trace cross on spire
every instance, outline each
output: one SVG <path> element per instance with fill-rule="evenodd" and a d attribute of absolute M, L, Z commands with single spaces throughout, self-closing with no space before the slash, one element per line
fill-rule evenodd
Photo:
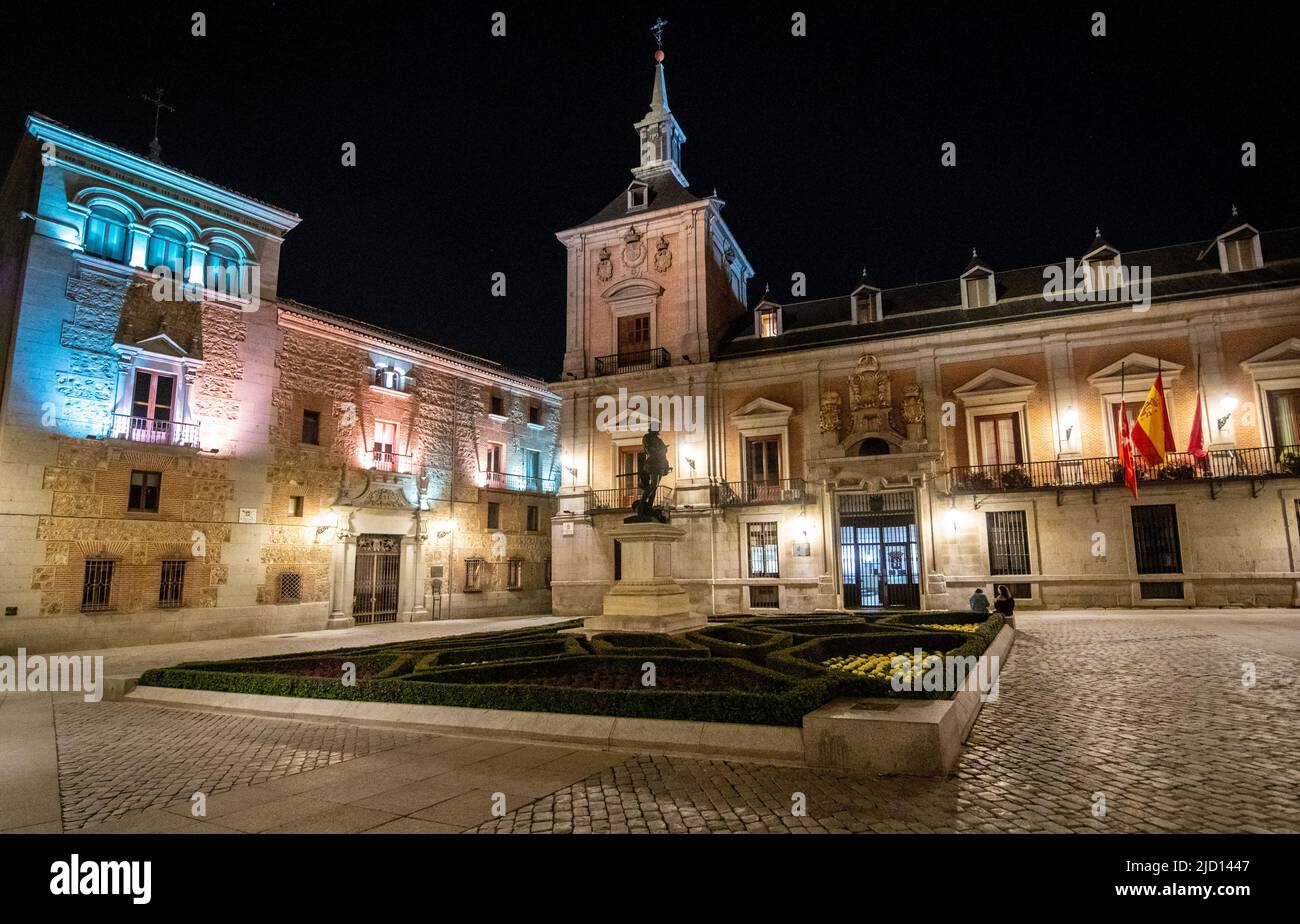
<path fill-rule="evenodd" d="M 156 98 L 152 98 L 147 95 L 142 96 L 144 100 L 153 104 L 155 108 L 155 121 L 153 137 L 149 147 L 149 156 L 151 160 L 161 163 L 161 145 L 158 138 L 160 115 L 163 108 L 171 112 L 176 112 L 174 107 L 164 103 L 162 99 L 164 91 L 162 88 L 156 88 Z"/>
<path fill-rule="evenodd" d="M 662 39 L 663 33 L 668 21 L 659 16 L 651 27 L 651 31 L 655 39 L 658 46 L 662 49 Z"/>

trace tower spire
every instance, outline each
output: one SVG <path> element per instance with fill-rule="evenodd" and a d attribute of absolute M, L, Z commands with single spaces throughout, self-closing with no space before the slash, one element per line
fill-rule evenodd
<path fill-rule="evenodd" d="M 670 173 L 684 186 L 688 184 L 680 169 L 680 147 L 686 138 L 670 109 L 667 96 L 662 39 L 666 20 L 659 17 L 651 28 L 658 47 L 654 53 L 655 73 L 649 110 L 644 118 L 635 124 L 640 140 L 640 165 L 631 172 L 637 179 L 647 181 L 665 173 Z"/>

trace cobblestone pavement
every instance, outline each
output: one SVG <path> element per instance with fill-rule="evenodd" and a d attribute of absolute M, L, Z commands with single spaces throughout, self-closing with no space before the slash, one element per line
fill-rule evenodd
<path fill-rule="evenodd" d="M 1083 614 L 1022 616 L 1016 648 L 1001 678 L 1000 699 L 985 706 L 953 777 L 945 780 L 876 777 L 719 761 L 639 756 L 474 829 L 481 833 L 606 832 L 1295 832 L 1300 830 L 1300 703 L 1296 659 L 1260 648 L 1271 632 L 1288 634 L 1285 650 L 1293 651 L 1300 616 L 1257 632 L 1237 632 L 1228 617 L 1145 614 L 1126 619 Z M 1256 684 L 1248 689 L 1242 681 L 1246 663 L 1254 664 Z M 806 799 L 806 815 L 792 812 L 797 792 Z"/>
<path fill-rule="evenodd" d="M 1028 832 L 1300 832 L 1300 614 L 1076 613 L 1026 614 L 996 702 L 986 704 L 953 777 L 941 780 L 859 775 L 739 762 L 646 756 L 464 739 L 362 726 L 163 708 L 131 703 L 56 702 L 54 709 L 64 830 L 306 831 L 491 832 Z M 195 790 L 218 795 L 209 820 L 191 820 L 187 798 Z M 509 814 L 489 821 L 492 796 L 505 791 Z M 1255 670 L 1255 685 L 1241 683 L 1248 664 Z M 800 793 L 807 813 L 792 811 Z"/>
<path fill-rule="evenodd" d="M 73 702 L 55 706 L 59 753 L 59 774 L 64 830 L 71 830 L 149 808 L 168 805 L 195 792 L 213 794 L 323 768 L 422 739 L 423 735 L 344 724 L 329 724 L 162 708 L 116 702 L 92 704 Z"/>

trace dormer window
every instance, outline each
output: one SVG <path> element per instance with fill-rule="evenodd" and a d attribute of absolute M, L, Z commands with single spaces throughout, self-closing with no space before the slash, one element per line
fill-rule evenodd
<path fill-rule="evenodd" d="M 996 300 L 993 270 L 979 258 L 973 248 L 971 261 L 960 277 L 962 304 L 963 308 L 980 308 L 992 306 Z"/>
<path fill-rule="evenodd" d="M 989 307 L 993 302 L 992 283 L 992 274 L 985 275 L 968 277 L 963 281 L 964 287 L 964 307 L 971 308 Z"/>
<path fill-rule="evenodd" d="M 1258 232 L 1248 224 L 1219 239 L 1221 269 L 1225 273 L 1243 272 L 1257 269 L 1263 264 Z"/>
<path fill-rule="evenodd" d="M 645 209 L 648 205 L 648 185 L 640 182 L 634 182 L 627 188 L 627 211 Z"/>
<path fill-rule="evenodd" d="M 850 295 L 852 320 L 853 324 L 876 322 L 882 319 L 881 303 L 880 299 L 881 291 L 870 281 L 865 266 L 858 286 Z"/>
<path fill-rule="evenodd" d="M 755 336 L 762 338 L 777 337 L 783 333 L 783 322 L 781 306 L 765 297 L 755 308 Z"/>
<path fill-rule="evenodd" d="M 1089 251 L 1082 257 L 1084 271 L 1083 286 L 1084 291 L 1103 294 L 1103 296 L 1120 298 L 1126 287 L 1124 278 L 1120 252 L 1104 240 L 1098 228 Z"/>

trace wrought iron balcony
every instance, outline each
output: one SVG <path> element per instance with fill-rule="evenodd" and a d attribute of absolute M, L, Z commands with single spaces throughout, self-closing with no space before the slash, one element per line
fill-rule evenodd
<path fill-rule="evenodd" d="M 712 504 L 720 507 L 767 504 L 804 503 L 806 499 L 805 483 L 801 477 L 768 481 L 740 481 L 715 483 L 712 487 Z"/>
<path fill-rule="evenodd" d="M 114 414 L 105 433 L 105 438 L 128 440 L 134 442 L 153 444 L 197 447 L 199 443 L 199 425 L 124 414 Z"/>
<path fill-rule="evenodd" d="M 616 480 L 618 487 L 612 489 L 592 490 L 587 493 L 587 511 L 606 511 L 629 510 L 640 496 L 640 491 L 636 473 L 617 476 Z M 673 489 L 661 485 L 658 489 L 655 498 L 655 506 L 673 507 Z"/>
<path fill-rule="evenodd" d="M 537 476 L 523 474 L 487 471 L 481 473 L 484 487 L 501 490 L 530 493 L 555 493 L 558 489 L 557 479 L 544 478 Z"/>
<path fill-rule="evenodd" d="M 951 492 L 955 494 L 978 494 L 1000 492 L 1124 486 L 1124 473 L 1118 457 L 1092 457 L 1088 458 L 1014 464 L 952 467 L 949 471 Z M 1211 484 L 1231 480 L 1249 480 L 1254 482 L 1273 477 L 1300 477 L 1300 447 L 1261 447 L 1210 451 L 1200 461 L 1188 453 L 1170 453 L 1164 466 L 1151 466 L 1138 459 L 1135 468 L 1139 483 L 1207 482 Z"/>
<path fill-rule="evenodd" d="M 600 376 L 629 372 L 650 370 L 666 367 L 671 364 L 671 357 L 667 350 L 661 347 L 652 349 L 597 357 L 595 361 L 595 375 Z"/>

